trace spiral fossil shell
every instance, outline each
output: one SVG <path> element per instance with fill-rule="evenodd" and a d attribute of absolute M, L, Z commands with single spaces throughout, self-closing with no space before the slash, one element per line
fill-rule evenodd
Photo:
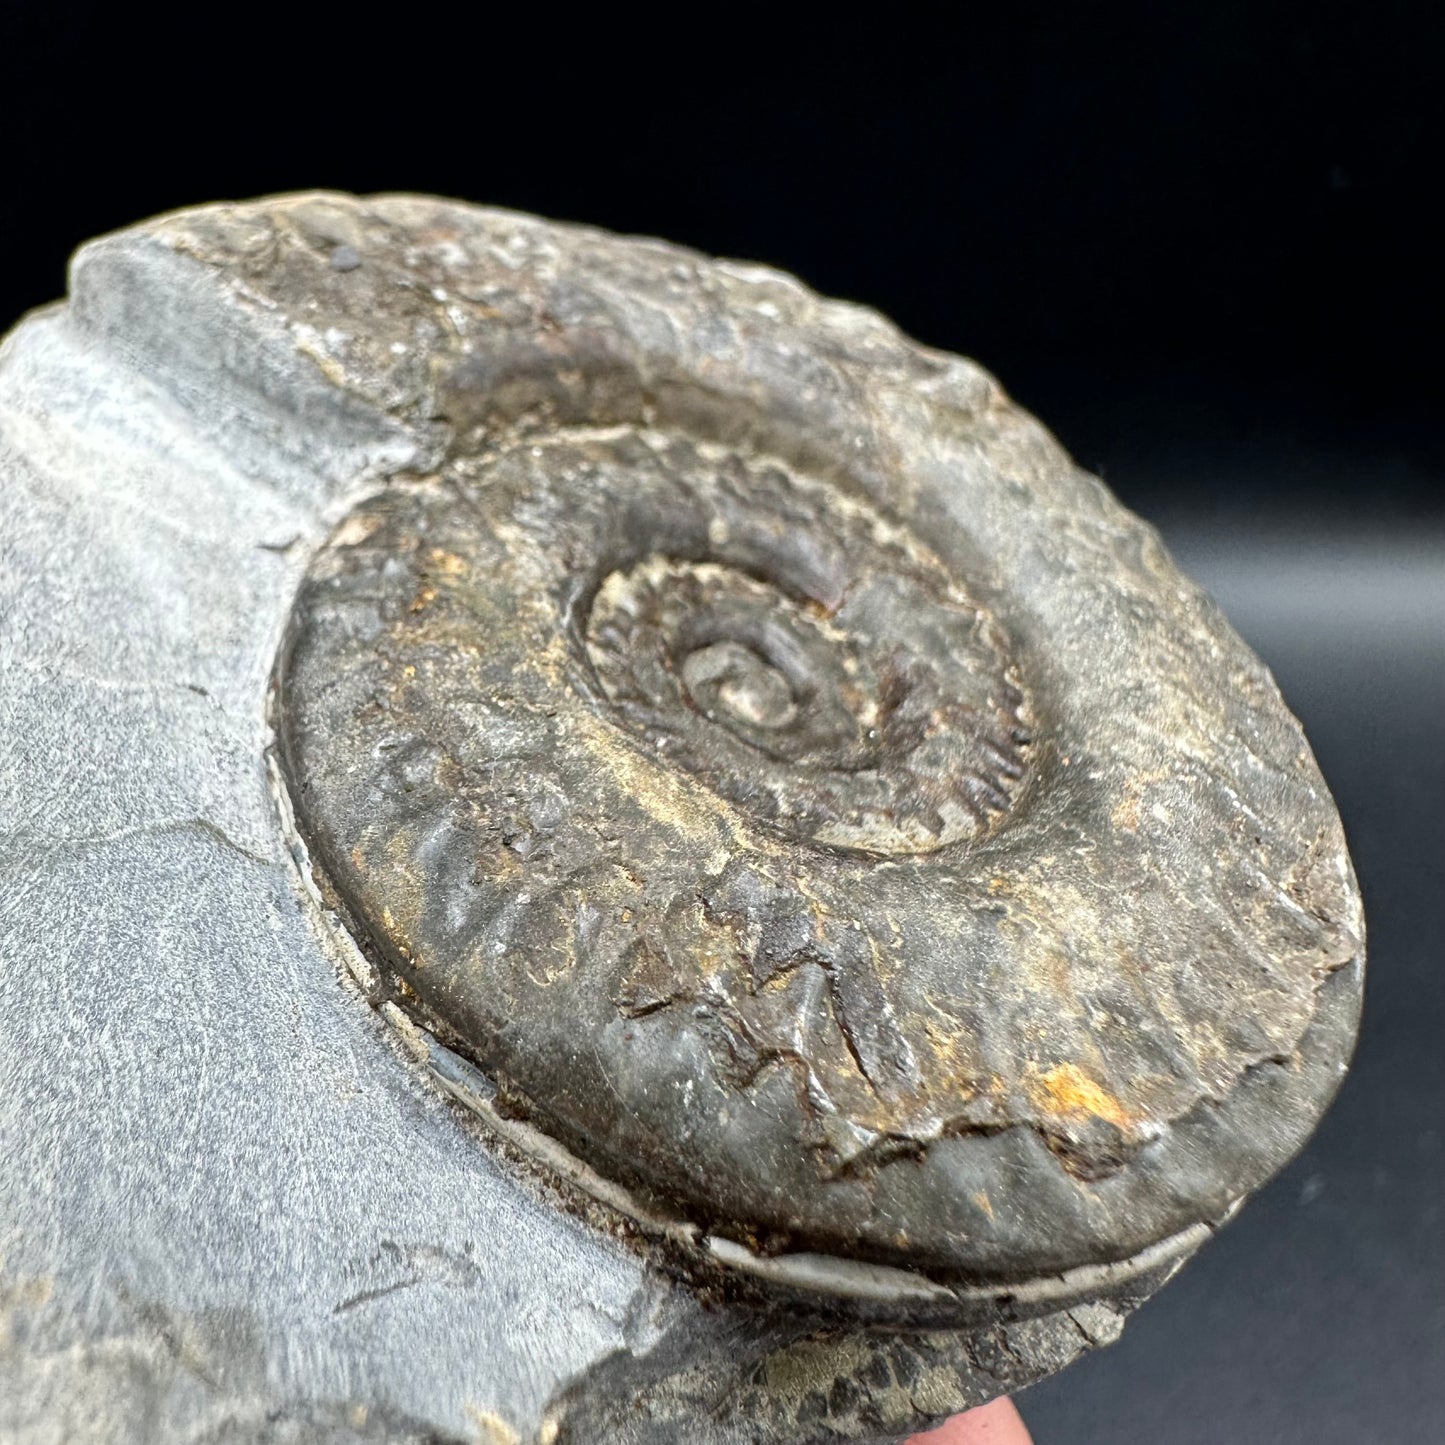
<path fill-rule="evenodd" d="M 404 1011 L 490 1079 L 505 1107 L 633 1198 L 724 1243 L 714 1256 L 818 1255 L 911 1271 L 947 1288 L 1013 1284 L 1131 1258 L 1223 1215 L 1294 1152 L 1333 1093 L 1353 1036 L 1363 951 L 1358 898 L 1335 812 L 1304 740 L 1262 666 L 1156 540 L 971 364 L 912 344 L 874 314 L 816 298 L 791 279 L 665 246 L 436 202 L 287 203 L 193 223 L 196 254 L 226 253 L 254 296 L 309 294 L 307 340 L 333 383 L 422 419 L 437 438 L 433 465 L 358 502 L 310 564 L 277 669 L 277 724 L 286 788 L 316 873 Z"/>

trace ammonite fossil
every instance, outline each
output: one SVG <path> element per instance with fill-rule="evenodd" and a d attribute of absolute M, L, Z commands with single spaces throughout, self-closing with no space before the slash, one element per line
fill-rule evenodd
<path fill-rule="evenodd" d="M 911 344 L 871 313 L 817 299 L 789 279 L 664 247 L 510 217 L 393 201 L 361 215 L 345 261 L 279 215 L 265 272 L 315 296 L 330 367 L 396 354 L 375 379 L 402 390 L 423 366 L 432 415 L 447 437 L 434 466 L 358 503 L 311 562 L 276 676 L 286 784 L 314 866 L 403 1011 L 490 1080 L 501 1108 L 574 1157 L 623 1211 L 716 1262 L 780 1284 L 943 1313 L 1023 1290 L 1062 1300 L 1183 1253 L 1298 1147 L 1337 1084 L 1358 1001 L 1359 909 L 1337 819 L 1306 745 L 1266 672 L 1157 542 L 970 364 Z"/>
<path fill-rule="evenodd" d="M 872 311 L 818 298 L 789 277 L 659 244 L 426 198 L 308 195 L 178 213 L 91 244 L 76 259 L 68 303 L 32 316 L 0 349 L 0 663 L 24 765 L 11 775 L 1 939 L 0 1435 L 28 1441 L 478 1440 L 494 1445 L 757 1445 L 890 1440 L 1035 1380 L 1118 1334 L 1125 1316 L 1305 1140 L 1339 1082 L 1355 1032 L 1364 957 L 1359 900 L 1332 800 L 1269 675 L 1158 542 L 973 363 L 914 344 Z"/>

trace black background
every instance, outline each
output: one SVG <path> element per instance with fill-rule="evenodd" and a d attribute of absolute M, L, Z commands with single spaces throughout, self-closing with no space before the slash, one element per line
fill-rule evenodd
<path fill-rule="evenodd" d="M 28 5 L 0 14 L 0 328 L 63 292 L 65 256 L 84 238 L 177 205 L 313 186 L 431 191 L 651 234 L 791 269 L 818 289 L 875 305 L 925 342 L 976 356 L 1166 538 L 1270 663 L 1312 738 L 1351 835 L 1373 935 L 1368 1015 L 1355 1071 L 1313 1145 L 1131 1326 L 1122 1342 L 1022 1398 L 1038 1443 L 1445 1441 L 1445 1221 L 1441 1217 L 1445 1039 L 1442 713 L 1445 709 L 1445 427 L 1441 421 L 1444 231 L 1435 212 L 1445 172 L 1445 29 L 1438 6 L 1218 4 L 1141 10 L 975 6 L 834 8 L 792 25 L 782 9 L 676 7 L 666 12 L 469 11 L 465 24 L 439 7 L 152 11 Z"/>

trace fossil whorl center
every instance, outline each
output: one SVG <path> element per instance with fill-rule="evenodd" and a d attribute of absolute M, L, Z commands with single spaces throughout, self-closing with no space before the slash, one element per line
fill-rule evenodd
<path fill-rule="evenodd" d="M 979 835 L 1008 808 L 1026 772 L 1027 725 L 1023 697 L 999 629 L 916 543 L 820 486 L 805 487 L 776 465 L 751 472 L 733 457 L 707 463 L 645 453 L 655 474 L 644 483 L 637 458 L 628 479 L 632 512 L 622 554 L 597 587 L 585 622 L 586 649 L 614 715 L 659 755 L 707 780 L 722 796 L 801 839 L 875 854 L 918 853 Z"/>
<path fill-rule="evenodd" d="M 638 1200 L 760 1255 L 804 1252 L 909 1269 L 950 1288 L 997 1287 L 1133 1258 L 1220 1217 L 1297 1149 L 1335 1089 L 1354 1032 L 1362 953 L 1358 900 L 1334 809 L 1302 737 L 1264 670 L 1158 543 L 969 364 L 915 347 L 871 314 L 817 300 L 792 281 L 664 247 L 430 202 L 397 200 L 346 213 L 347 266 L 327 264 L 340 224 L 275 205 L 247 285 L 307 289 L 309 338 L 341 335 L 326 373 L 359 395 L 409 398 L 444 439 L 434 465 L 362 499 L 311 561 L 277 670 L 284 780 L 315 872 L 404 1010 L 491 1079 L 507 1107 Z"/>

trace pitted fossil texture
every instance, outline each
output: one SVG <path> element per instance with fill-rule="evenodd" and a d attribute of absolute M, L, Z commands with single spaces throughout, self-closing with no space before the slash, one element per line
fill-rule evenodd
<path fill-rule="evenodd" d="M 777 274 L 507 215 L 406 199 L 354 205 L 313 201 L 187 221 L 169 243 L 236 274 L 243 297 L 291 329 L 334 385 L 406 419 L 431 439 L 430 465 L 354 508 L 310 566 L 278 670 L 281 747 L 297 820 L 320 875 L 410 1011 L 499 1082 L 508 1101 L 601 1172 L 715 1231 L 763 1249 L 804 1249 L 927 1270 L 944 1279 L 1012 1281 L 1128 1256 L 1226 1210 L 1296 1149 L 1336 1086 L 1357 1010 L 1363 927 L 1339 824 L 1304 740 L 1264 670 L 1157 542 L 971 364 L 914 346 L 872 314 L 822 301 Z"/>

